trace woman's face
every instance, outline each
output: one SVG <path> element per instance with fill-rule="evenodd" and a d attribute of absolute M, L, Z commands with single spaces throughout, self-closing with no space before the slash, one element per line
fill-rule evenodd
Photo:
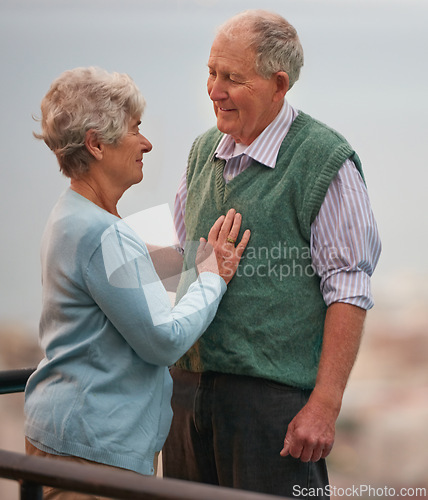
<path fill-rule="evenodd" d="M 116 186 L 121 186 L 126 189 L 135 184 L 139 183 L 143 177 L 143 154 L 151 151 L 153 145 L 140 133 L 139 128 L 141 122 L 139 118 L 134 118 L 130 120 L 128 131 L 118 144 L 114 145 L 104 145 L 103 171 Z"/>

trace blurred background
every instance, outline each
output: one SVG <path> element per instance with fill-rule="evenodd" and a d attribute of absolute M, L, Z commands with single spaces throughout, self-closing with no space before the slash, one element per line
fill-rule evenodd
<path fill-rule="evenodd" d="M 37 346 L 37 333 L 41 302 L 39 247 L 44 225 L 51 208 L 69 182 L 60 175 L 55 158 L 46 146 L 31 135 L 40 128 L 32 116 L 38 116 L 40 102 L 53 79 L 68 68 L 93 65 L 131 74 L 148 102 L 141 131 L 153 144 L 153 151 L 144 158 L 144 181 L 126 192 L 119 206 L 122 217 L 167 202 L 172 210 L 176 188 L 186 164 L 188 151 L 196 136 L 216 123 L 206 90 L 207 60 L 216 25 L 245 8 L 263 8 L 280 13 L 297 28 L 305 53 L 305 64 L 299 81 L 287 96 L 292 105 L 321 120 L 345 135 L 362 159 L 371 200 L 383 241 L 383 254 L 372 281 L 376 307 L 369 313 L 361 350 L 347 390 L 337 429 L 336 445 L 329 459 L 331 484 L 339 488 L 366 485 L 382 488 L 428 488 L 428 369 L 428 269 L 426 250 L 428 241 L 426 208 L 428 108 L 427 89 L 428 3 L 424 0 L 158 0 L 0 0 L 0 200 L 1 226 L 0 268 L 0 370 L 36 365 L 41 356 Z M 0 448 L 23 452 L 22 414 L 23 394 L 0 396 Z M 18 499 L 17 484 L 0 480 L 0 498 Z"/>

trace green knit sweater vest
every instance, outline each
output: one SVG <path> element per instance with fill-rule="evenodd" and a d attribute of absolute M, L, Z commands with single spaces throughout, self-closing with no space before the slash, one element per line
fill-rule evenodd
<path fill-rule="evenodd" d="M 254 161 L 246 170 L 226 184 L 223 178 L 224 161 L 213 157 L 222 135 L 215 127 L 195 141 L 189 156 L 187 179 L 188 193 L 185 218 L 187 236 L 184 270 L 177 295 L 178 300 L 195 278 L 194 261 L 199 238 L 206 237 L 214 221 L 232 207 L 243 215 L 240 238 L 245 229 L 251 229 L 251 238 L 237 271 L 220 304 L 216 317 L 199 341 L 177 362 L 177 366 L 190 371 L 214 371 L 259 377 L 301 388 L 314 388 L 322 343 L 326 307 L 320 291 L 320 280 L 311 267 L 310 239 L 311 225 L 319 211 L 331 182 L 346 159 L 351 158 L 361 173 L 361 164 L 356 154 L 343 137 L 323 124 L 300 112 L 291 127 L 280 148 L 275 169 L 271 169 Z"/>

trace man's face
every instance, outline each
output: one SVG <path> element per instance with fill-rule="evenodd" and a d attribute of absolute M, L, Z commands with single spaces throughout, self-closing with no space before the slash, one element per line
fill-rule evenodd
<path fill-rule="evenodd" d="M 214 40 L 208 62 L 209 74 L 207 85 L 209 95 L 214 105 L 214 109 L 217 119 L 217 127 L 221 132 L 231 135 L 237 143 L 251 144 L 258 136 L 273 120 L 281 109 L 282 99 L 278 101 L 277 92 L 277 79 L 275 74 L 267 80 L 255 72 L 255 55 L 253 50 L 248 49 L 243 41 L 236 39 L 232 42 L 221 34 Z"/>

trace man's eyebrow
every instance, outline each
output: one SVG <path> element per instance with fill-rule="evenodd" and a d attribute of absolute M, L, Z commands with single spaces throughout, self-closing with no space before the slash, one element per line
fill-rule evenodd
<path fill-rule="evenodd" d="M 225 71 L 220 69 L 218 72 L 221 73 L 229 75 L 227 76 L 232 76 L 241 79 L 245 78 L 244 77 L 243 75 L 237 72 L 231 71 L 232 72 Z M 208 64 L 207 63 L 207 67 L 209 70 L 216 71 L 213 67 Z"/>

